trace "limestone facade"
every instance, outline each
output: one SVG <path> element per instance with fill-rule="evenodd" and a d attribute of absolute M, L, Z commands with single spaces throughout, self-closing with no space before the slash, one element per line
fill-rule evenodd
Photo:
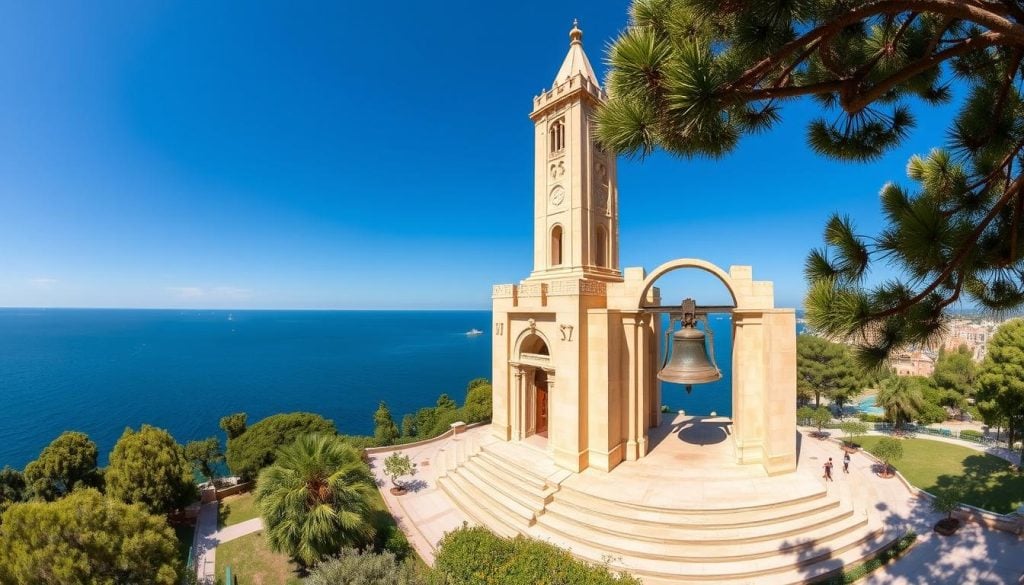
<path fill-rule="evenodd" d="M 728 273 L 702 260 L 685 259 L 668 262 L 647 275 L 642 267 L 619 270 L 618 196 L 614 155 L 603 151 L 595 140 L 592 116 L 606 97 L 582 48 L 582 32 L 575 26 L 570 34 L 570 49 L 550 89 L 535 97 L 530 117 L 535 125 L 534 268 L 529 277 L 519 283 L 493 286 L 493 434 L 503 441 L 529 441 L 545 449 L 556 465 L 575 473 L 590 467 L 610 472 L 618 463 L 643 458 L 650 450 L 648 429 L 659 426 L 661 398 L 657 375 L 660 338 L 659 293 L 653 282 L 668 271 L 685 268 L 705 270 L 717 276 L 733 296 L 733 435 L 738 463 L 761 463 L 771 474 L 792 471 L 796 464 L 795 397 L 796 380 L 795 311 L 774 308 L 772 283 L 753 280 L 750 267 L 733 266 Z"/>

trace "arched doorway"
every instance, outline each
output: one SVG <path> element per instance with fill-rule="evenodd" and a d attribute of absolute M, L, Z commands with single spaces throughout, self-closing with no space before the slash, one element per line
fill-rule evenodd
<path fill-rule="evenodd" d="M 550 394 L 553 389 L 555 373 L 552 364 L 549 347 L 546 339 L 538 331 L 534 330 L 525 334 L 519 343 L 515 361 L 510 362 L 517 373 L 517 402 L 521 407 L 518 423 L 519 436 L 525 439 L 535 438 L 537 446 L 546 445 L 549 431 L 550 411 Z"/>

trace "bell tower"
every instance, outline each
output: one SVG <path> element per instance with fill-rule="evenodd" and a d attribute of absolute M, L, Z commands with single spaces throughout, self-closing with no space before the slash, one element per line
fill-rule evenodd
<path fill-rule="evenodd" d="M 617 188 L 615 157 L 602 149 L 596 140 L 593 118 L 597 107 L 607 98 L 583 49 L 582 32 L 574 21 L 568 52 L 553 82 L 552 88 L 535 97 L 531 118 L 535 124 L 535 219 L 534 268 L 528 280 L 562 279 L 567 277 L 614 281 L 622 281 L 619 265 Z"/>

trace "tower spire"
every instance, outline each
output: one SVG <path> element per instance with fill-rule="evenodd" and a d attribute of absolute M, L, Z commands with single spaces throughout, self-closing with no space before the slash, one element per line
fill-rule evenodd
<path fill-rule="evenodd" d="M 573 26 L 569 33 L 570 39 L 569 51 L 553 82 L 556 86 L 576 75 L 583 75 L 596 86 L 600 85 L 592 67 L 584 51 L 582 42 L 583 32 L 578 25 L 578 20 L 574 19 Z"/>

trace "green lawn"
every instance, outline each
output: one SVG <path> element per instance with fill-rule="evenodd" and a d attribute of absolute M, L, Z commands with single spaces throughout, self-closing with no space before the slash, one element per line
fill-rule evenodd
<path fill-rule="evenodd" d="M 963 503 L 1002 514 L 1011 513 L 1024 503 L 1024 474 L 1011 472 L 1009 463 L 1000 458 L 957 445 L 926 439 L 915 438 L 902 440 L 904 457 L 893 465 L 911 484 L 934 494 L 957 484 L 964 490 Z M 868 450 L 884 437 L 868 436 L 859 440 L 863 447 Z"/>
<path fill-rule="evenodd" d="M 289 561 L 288 556 L 272 552 L 266 542 L 264 534 L 260 531 L 216 546 L 216 576 L 218 584 L 225 584 L 226 568 L 230 565 L 236 585 L 301 585 L 301 581 L 297 575 L 295 565 Z"/>
<path fill-rule="evenodd" d="M 245 494 L 230 496 L 221 501 L 218 512 L 219 527 L 230 526 L 259 516 L 258 508 L 256 507 L 254 494 L 250 492 Z"/>

